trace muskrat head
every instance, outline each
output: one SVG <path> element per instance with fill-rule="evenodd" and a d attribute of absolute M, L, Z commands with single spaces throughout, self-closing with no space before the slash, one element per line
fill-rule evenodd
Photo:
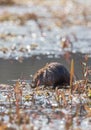
<path fill-rule="evenodd" d="M 32 86 L 33 88 L 37 86 L 43 85 L 43 76 L 44 72 L 41 70 L 43 69 L 39 70 L 34 76 L 31 84 L 31 88 Z"/>
<path fill-rule="evenodd" d="M 33 79 L 31 85 L 33 87 L 42 86 L 40 85 L 49 86 L 54 86 L 52 87 L 60 86 L 60 89 L 62 85 L 69 85 L 70 83 L 70 74 L 68 70 L 61 64 L 56 62 L 51 62 L 53 63 L 47 64 L 41 69 L 37 71 L 33 77 Z"/>

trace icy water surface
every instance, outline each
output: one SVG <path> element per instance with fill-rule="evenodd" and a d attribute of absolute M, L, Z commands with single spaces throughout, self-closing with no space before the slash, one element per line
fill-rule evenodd
<path fill-rule="evenodd" d="M 86 53 L 91 53 L 91 9 L 88 3 L 84 4 L 84 3 L 79 4 L 79 2 L 75 3 L 70 1 L 63 4 L 58 1 L 57 2 L 53 1 L 52 7 L 49 1 L 49 6 L 47 2 L 39 3 L 35 3 L 30 2 L 30 4 L 22 5 L 14 5 L 10 6 L 2 5 L 0 7 L 0 16 L 1 14 L 0 21 L 0 57 L 3 58 L 13 58 L 17 60 L 20 57 L 30 57 L 34 55 L 47 54 L 47 55 L 52 54 L 58 55 L 63 53 L 62 44 L 62 40 L 63 38 L 67 38 L 69 39 L 71 44 L 72 44 L 72 48 L 70 48 L 65 49 L 70 51 L 70 50 L 75 53 L 77 52 Z M 85 13 L 85 8 L 87 9 Z"/>

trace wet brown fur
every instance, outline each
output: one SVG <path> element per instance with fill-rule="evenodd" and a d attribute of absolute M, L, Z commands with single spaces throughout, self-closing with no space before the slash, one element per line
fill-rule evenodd
<path fill-rule="evenodd" d="M 42 85 L 49 86 L 53 86 L 55 89 L 56 86 L 69 85 L 70 81 L 70 75 L 67 69 L 61 64 L 56 62 L 51 62 L 53 63 L 47 64 L 42 68 L 37 71 L 37 74 L 36 72 L 33 78 L 33 82 L 31 83 L 33 83 L 33 87 L 39 86 Z"/>

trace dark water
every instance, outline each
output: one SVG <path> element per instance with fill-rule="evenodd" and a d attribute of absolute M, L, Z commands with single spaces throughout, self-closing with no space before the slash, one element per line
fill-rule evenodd
<path fill-rule="evenodd" d="M 42 56 L 34 56 L 30 58 L 26 59 L 25 58 L 21 64 L 19 61 L 13 60 L 8 60 L 0 59 L 0 83 L 12 83 L 12 79 L 13 81 L 18 79 L 25 80 L 29 80 L 30 82 L 31 78 L 31 74 L 32 75 L 39 69 L 45 65 L 46 63 L 55 62 L 55 61 L 58 62 L 62 63 L 65 67 L 67 67 L 68 70 L 70 70 L 70 63 L 63 57 L 65 56 L 61 56 L 57 57 L 53 56 L 49 58 L 47 57 L 49 56 L 45 56 L 41 55 Z M 84 60 L 83 55 L 79 53 L 75 54 L 72 54 L 71 58 L 73 58 L 75 63 L 75 73 L 77 77 L 77 79 L 82 79 L 83 75 L 82 74 L 82 69 L 81 62 L 85 61 Z M 89 59 L 88 64 L 89 66 L 91 62 L 91 59 Z"/>

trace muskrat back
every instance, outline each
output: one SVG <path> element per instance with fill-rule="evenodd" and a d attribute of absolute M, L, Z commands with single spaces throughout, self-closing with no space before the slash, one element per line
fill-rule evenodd
<path fill-rule="evenodd" d="M 40 86 L 40 85 L 49 86 L 53 86 L 55 89 L 56 86 L 65 85 L 69 85 L 70 83 L 70 74 L 68 70 L 61 64 L 57 62 L 53 62 L 49 64 L 47 64 L 42 68 L 37 71 L 38 72 L 34 74 L 36 75 L 34 75 L 32 83 L 33 83 L 33 87 Z"/>

